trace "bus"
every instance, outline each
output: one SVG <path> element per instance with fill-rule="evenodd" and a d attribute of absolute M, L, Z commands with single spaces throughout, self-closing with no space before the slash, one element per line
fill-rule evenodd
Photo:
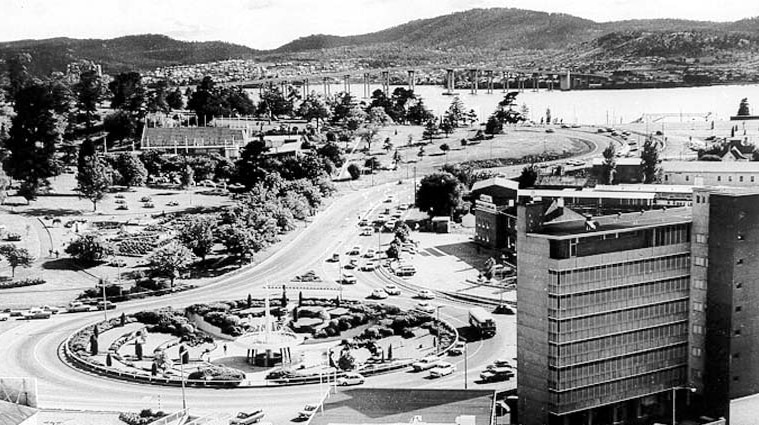
<path fill-rule="evenodd" d="M 478 332 L 482 338 L 495 336 L 496 330 L 496 325 L 493 316 L 481 307 L 475 307 L 469 310 L 469 323 L 472 328 Z"/>

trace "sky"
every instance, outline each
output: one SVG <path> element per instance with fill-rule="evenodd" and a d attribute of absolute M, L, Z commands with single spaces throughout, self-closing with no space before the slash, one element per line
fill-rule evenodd
<path fill-rule="evenodd" d="M 759 15 L 759 1 L 749 0 L 612 0 L 210 0 L 0 0 L 0 41 L 57 37 L 88 38 L 111 38 L 132 34 L 157 33 L 188 41 L 222 40 L 260 49 L 275 48 L 299 37 L 316 34 L 352 35 L 376 31 L 417 19 L 422 19 L 475 8 L 508 7 L 569 14 L 601 22 L 642 18 L 673 18 L 720 21 L 732 21 Z"/>

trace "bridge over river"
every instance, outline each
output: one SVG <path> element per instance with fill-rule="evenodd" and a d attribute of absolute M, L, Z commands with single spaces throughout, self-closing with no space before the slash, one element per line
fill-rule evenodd
<path fill-rule="evenodd" d="M 426 66 L 424 67 L 400 67 L 368 70 L 364 69 L 349 70 L 303 75 L 288 75 L 224 83 L 228 86 L 238 86 L 261 89 L 278 85 L 284 88 L 290 85 L 301 87 L 304 96 L 309 92 L 312 85 L 322 84 L 324 94 L 330 94 L 331 86 L 343 82 L 343 91 L 351 93 L 352 84 L 362 84 L 363 97 L 370 97 L 372 84 L 379 85 L 385 93 L 389 93 L 391 83 L 405 82 L 412 91 L 417 83 L 417 73 L 424 71 L 429 74 L 440 73 L 443 84 L 446 88 L 446 94 L 454 95 L 457 88 L 469 89 L 475 95 L 481 89 L 491 94 L 498 86 L 505 92 L 511 90 L 523 91 L 527 88 L 534 90 L 546 89 L 551 90 L 558 88 L 565 91 L 577 88 L 589 88 L 607 81 L 607 76 L 594 74 L 576 73 L 566 70 L 561 71 L 516 69 L 486 69 L 469 67 L 464 68 Z"/>

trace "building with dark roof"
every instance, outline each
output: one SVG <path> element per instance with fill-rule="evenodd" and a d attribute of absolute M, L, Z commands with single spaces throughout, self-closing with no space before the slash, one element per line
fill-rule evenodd
<path fill-rule="evenodd" d="M 409 389 L 405 388 L 353 388 L 339 391 L 325 401 L 323 414 L 321 411 L 313 415 L 310 425 L 351 424 L 407 424 L 416 419 L 416 423 L 437 424 L 448 424 L 493 425 L 495 416 L 495 392 L 490 390 Z M 468 417 L 465 421 L 459 417 Z"/>

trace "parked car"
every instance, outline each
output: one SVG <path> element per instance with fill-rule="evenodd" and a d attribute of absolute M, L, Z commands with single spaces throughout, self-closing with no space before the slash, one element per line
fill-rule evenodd
<path fill-rule="evenodd" d="M 441 363 L 441 360 L 436 357 L 425 357 L 416 362 L 412 364 L 412 368 L 416 371 L 421 371 L 431 369 L 437 366 Z"/>
<path fill-rule="evenodd" d="M 401 293 L 400 289 L 395 285 L 393 284 L 386 284 L 384 288 L 384 291 L 389 295 L 400 295 Z"/>
<path fill-rule="evenodd" d="M 365 258 L 374 258 L 375 254 L 375 251 L 372 249 L 368 249 L 364 255 Z"/>
<path fill-rule="evenodd" d="M 501 368 L 512 368 L 511 362 L 509 360 L 503 359 L 496 359 L 492 364 L 487 367 L 488 370 L 496 369 Z"/>
<path fill-rule="evenodd" d="M 22 314 L 21 318 L 26 320 L 41 319 L 48 319 L 51 317 L 51 313 L 49 311 L 45 311 L 37 308 L 33 308 L 23 313 Z"/>
<path fill-rule="evenodd" d="M 497 314 L 514 315 L 515 313 L 514 309 L 511 307 L 507 305 L 503 304 L 501 304 L 494 309 L 493 313 Z"/>
<path fill-rule="evenodd" d="M 243 412 L 239 412 L 234 418 L 230 419 L 229 424 L 232 425 L 246 425 L 256 423 L 258 423 L 265 415 L 262 409 L 260 409 L 249 413 Z"/>
<path fill-rule="evenodd" d="M 431 314 L 435 312 L 435 307 L 430 304 L 430 303 L 426 301 L 422 301 L 418 303 L 417 304 L 415 308 L 417 308 L 416 309 L 425 313 Z"/>
<path fill-rule="evenodd" d="M 0 321 L 5 321 L 9 320 L 10 316 L 10 314 L 8 313 L 0 313 Z"/>
<path fill-rule="evenodd" d="M 372 228 L 364 228 L 360 234 L 360 236 L 372 236 L 374 232 L 373 232 Z"/>
<path fill-rule="evenodd" d="M 388 298 L 388 294 L 382 289 L 374 289 L 370 295 L 370 298 L 379 299 L 386 299 Z"/>
<path fill-rule="evenodd" d="M 52 314 L 56 314 L 62 311 L 63 309 L 54 306 L 44 305 L 42 308 L 43 311 L 47 311 L 51 313 Z"/>
<path fill-rule="evenodd" d="M 453 364 L 446 362 L 439 362 L 441 363 L 434 367 L 430 371 L 430 378 L 437 378 L 449 375 L 453 373 L 457 369 Z"/>
<path fill-rule="evenodd" d="M 307 404 L 298 414 L 298 418 L 301 419 L 309 419 L 317 410 L 319 406 L 316 404 Z"/>
<path fill-rule="evenodd" d="M 356 259 L 352 259 L 343 267 L 346 269 L 350 270 L 354 269 L 358 267 L 358 264 Z"/>
<path fill-rule="evenodd" d="M 99 301 L 96 305 L 97 310 L 110 310 L 115 309 L 117 308 L 116 304 L 113 303 L 109 301 L 102 302 L 104 301 Z"/>
<path fill-rule="evenodd" d="M 340 257 L 338 253 L 333 253 L 331 257 L 329 257 L 327 261 L 332 262 L 338 262 L 340 261 Z"/>
<path fill-rule="evenodd" d="M 434 293 L 430 291 L 425 289 L 426 290 L 422 290 L 417 294 L 417 298 L 429 300 L 434 299 L 435 297 Z"/>
<path fill-rule="evenodd" d="M 368 220 L 364 218 L 359 221 L 358 225 L 362 227 L 367 226 L 369 225 Z"/>
<path fill-rule="evenodd" d="M 361 270 L 364 271 L 368 272 L 373 271 L 376 269 L 376 264 L 372 261 L 367 261 L 366 263 L 361 266 Z"/>
<path fill-rule="evenodd" d="M 94 308 L 90 305 L 88 305 L 81 302 L 80 302 L 75 301 L 70 303 L 66 311 L 70 313 L 83 312 L 88 312 L 92 310 Z"/>
<path fill-rule="evenodd" d="M 341 283 L 344 284 L 356 284 L 357 282 L 356 276 L 351 273 L 343 273 Z"/>
<path fill-rule="evenodd" d="M 364 376 L 358 373 L 347 373 L 338 379 L 336 384 L 340 386 L 359 385 L 364 384 L 365 380 Z"/>
<path fill-rule="evenodd" d="M 352 249 L 347 252 L 347 255 L 355 256 L 356 255 L 360 255 L 361 248 L 358 246 L 354 246 Z"/>

